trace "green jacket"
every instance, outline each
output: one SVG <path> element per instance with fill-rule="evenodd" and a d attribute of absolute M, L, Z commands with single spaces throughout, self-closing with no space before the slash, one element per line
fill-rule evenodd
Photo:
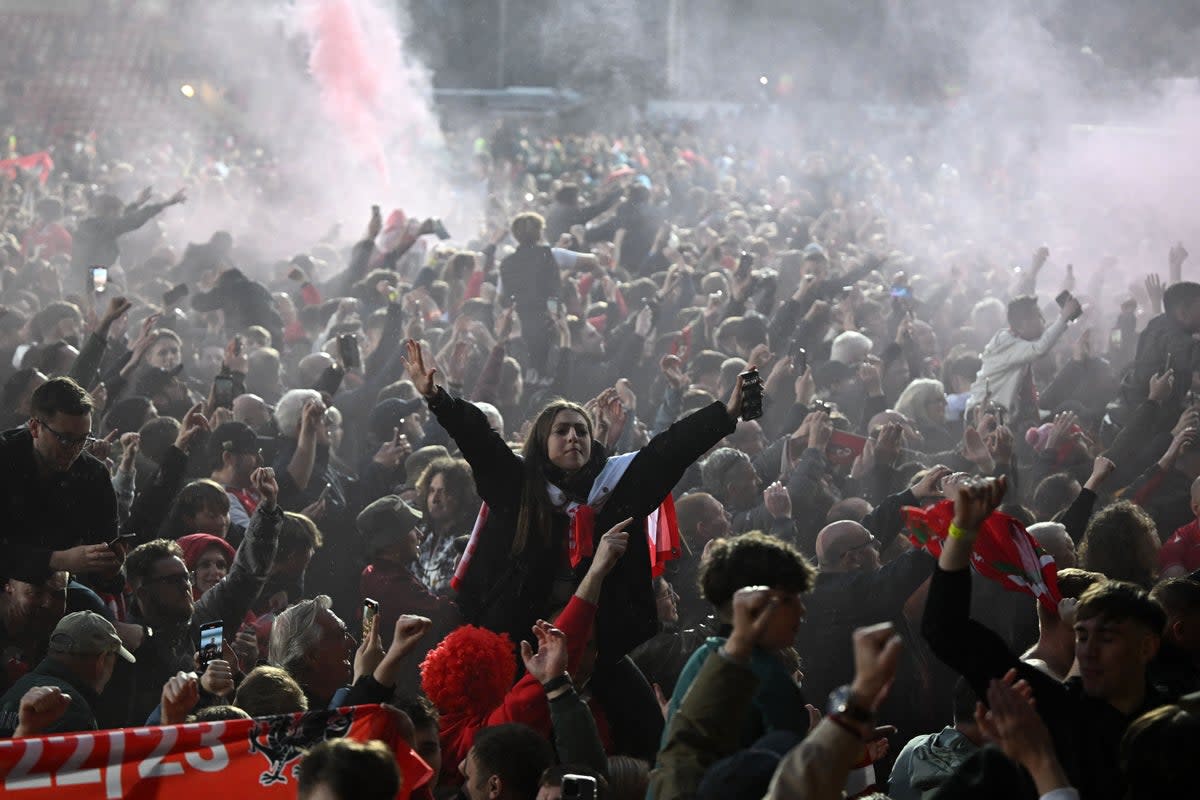
<path fill-rule="evenodd" d="M 750 668 L 758 679 L 759 687 L 751 702 L 753 710 L 740 728 L 740 746 L 748 747 L 765 734 L 777 730 L 789 730 L 803 737 L 809 729 L 809 719 L 803 694 L 781 659 L 774 654 L 756 648 L 752 654 Z M 681 671 L 668 706 L 667 720 L 669 724 L 705 662 L 716 656 L 718 650 L 727 640 L 723 637 L 709 637 L 692 655 Z M 669 729 L 665 729 L 662 744 L 666 744 Z"/>
<path fill-rule="evenodd" d="M 691 683 L 691 690 L 670 719 L 665 743 L 650 774 L 650 784 L 647 796 L 656 800 L 677 800 L 694 797 L 707 770 L 718 761 L 735 753 L 743 747 L 740 733 L 749 714 L 749 708 L 760 682 L 754 670 L 732 662 L 718 653 L 714 653 L 699 666 Z"/>
<path fill-rule="evenodd" d="M 61 718 L 43 732 L 47 734 L 97 730 L 97 722 L 92 708 L 98 698 L 97 694 L 73 675 L 65 665 L 50 656 L 43 660 L 35 669 L 18 680 L 0 699 L 0 737 L 11 737 L 18 725 L 21 699 L 28 690 L 35 687 L 58 687 L 71 698 L 71 703 Z"/>

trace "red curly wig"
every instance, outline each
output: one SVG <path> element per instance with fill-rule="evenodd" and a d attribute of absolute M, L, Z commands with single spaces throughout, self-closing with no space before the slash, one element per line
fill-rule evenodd
<path fill-rule="evenodd" d="M 420 666 L 423 691 L 443 715 L 462 713 L 477 715 L 487 714 L 500 705 L 505 695 L 514 684 L 517 671 L 514 646 L 509 636 L 467 624 L 454 630 L 429 652 Z"/>

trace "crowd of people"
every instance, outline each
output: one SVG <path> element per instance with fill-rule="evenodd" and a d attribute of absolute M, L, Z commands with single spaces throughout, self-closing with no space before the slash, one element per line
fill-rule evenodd
<path fill-rule="evenodd" d="M 489 210 L 477 230 L 449 230 L 440 219 L 363 208 L 364 233 L 250 248 L 220 229 L 202 244 L 173 238 L 171 218 L 187 216 L 189 194 L 221 195 L 222 179 L 255 180 L 252 165 L 180 172 L 167 157 L 118 163 L 103 135 L 61 152 L 53 174 L 0 173 L 0 508 L 7 522 L 0 532 L 0 734 L 14 737 L 274 715 L 383 702 L 407 716 L 410 744 L 435 773 L 414 797 L 551 798 L 1155 798 L 1188 796 L 1190 758 L 1200 754 L 1200 556 L 1200 283 L 1185 280 L 1185 245 L 1160 241 L 1166 274 L 1115 287 L 1116 262 L 1097 264 L 1087 290 L 1036 241 L 1018 266 L 984 243 L 953 243 L 941 164 L 886 160 L 848 145 L 815 150 L 743 147 L 686 123 L 631 134 L 556 134 L 507 122 L 465 146 L 461 166 Z M 301 764 L 301 797 L 394 797 L 401 775 L 384 744 L 328 740 Z"/>

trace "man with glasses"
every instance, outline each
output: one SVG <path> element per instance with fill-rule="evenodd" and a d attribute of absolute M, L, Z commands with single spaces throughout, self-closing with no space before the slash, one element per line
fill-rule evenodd
<path fill-rule="evenodd" d="M 159 538 L 132 549 L 126 561 L 126 573 L 133 596 L 129 622 L 145 627 L 146 635 L 136 652 L 137 665 L 119 665 L 113 680 L 113 691 L 106 693 L 97 714 L 104 727 L 120 727 L 144 724 L 158 703 L 164 682 L 179 671 L 193 672 L 201 625 L 219 621 L 225 623 L 224 642 L 233 642 L 238 629 L 266 581 L 275 553 L 285 514 L 277 504 L 278 488 L 271 469 L 258 469 L 251 479 L 261 499 L 227 575 L 195 601 L 193 595 L 191 577 L 179 543 Z"/>
<path fill-rule="evenodd" d="M 0 546 L 4 555 L 4 574 L 8 577 L 38 582 L 54 571 L 67 571 L 99 588 L 119 589 L 123 547 L 116 542 L 118 529 L 117 501 L 106 466 L 85 450 L 91 441 L 93 402 L 91 396 L 71 378 L 59 377 L 46 382 L 33 392 L 28 426 L 0 433 L 0 515 L 6 522 L 0 530 Z"/>

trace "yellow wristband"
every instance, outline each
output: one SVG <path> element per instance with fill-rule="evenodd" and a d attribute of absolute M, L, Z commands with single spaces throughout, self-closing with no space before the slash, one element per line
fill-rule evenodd
<path fill-rule="evenodd" d="M 950 538 L 961 539 L 966 538 L 969 534 L 969 532 L 961 528 L 952 522 L 949 526 L 948 531 L 948 535 Z"/>

